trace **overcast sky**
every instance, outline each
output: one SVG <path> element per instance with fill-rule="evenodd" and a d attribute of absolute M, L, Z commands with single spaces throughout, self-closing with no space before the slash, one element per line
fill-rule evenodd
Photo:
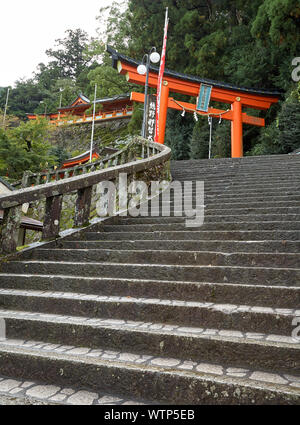
<path fill-rule="evenodd" d="M 45 1 L 41 0 L 1 0 L 0 11 L 1 20 L 0 27 L 0 46 L 1 50 L 0 63 L 0 87 L 13 85 L 16 80 L 24 77 L 29 78 L 40 62 L 47 62 L 46 49 L 54 47 L 55 40 L 65 36 L 64 32 L 68 29 L 73 29 L 80 28 L 86 31 L 91 36 L 95 36 L 98 25 L 96 19 L 99 14 L 100 8 L 111 4 L 111 0 L 49 0 Z"/>

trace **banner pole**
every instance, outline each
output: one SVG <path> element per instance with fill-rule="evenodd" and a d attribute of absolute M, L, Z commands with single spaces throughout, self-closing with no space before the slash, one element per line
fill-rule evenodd
<path fill-rule="evenodd" d="M 161 95 L 163 76 L 165 67 L 166 47 L 167 40 L 168 24 L 169 21 L 168 16 L 168 8 L 166 8 L 165 21 L 164 34 L 162 51 L 161 58 L 159 73 L 157 89 L 157 96 L 156 115 L 155 136 L 154 141 L 158 143 L 159 141 L 160 136 L 159 131 L 159 119 L 160 109 Z"/>

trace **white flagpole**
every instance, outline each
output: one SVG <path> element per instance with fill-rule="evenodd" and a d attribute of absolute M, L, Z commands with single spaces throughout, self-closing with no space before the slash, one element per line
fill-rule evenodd
<path fill-rule="evenodd" d="M 91 137 L 90 154 L 90 162 L 92 162 L 92 158 L 93 144 L 94 135 L 95 119 L 95 114 L 96 102 L 97 88 L 97 84 L 95 84 L 94 104 L 93 113 L 92 131 Z"/>
<path fill-rule="evenodd" d="M 3 126 L 5 129 L 5 123 L 7 111 L 8 103 L 10 88 L 8 88 L 7 91 L 6 101 L 4 113 L 3 120 Z"/>
<path fill-rule="evenodd" d="M 161 58 L 157 90 L 157 95 L 156 116 L 155 137 L 154 141 L 157 142 L 159 141 L 159 115 L 160 107 L 161 93 L 162 83 L 165 66 L 166 46 L 167 41 L 168 21 L 169 23 L 168 14 L 168 8 L 166 8 L 165 21 L 164 34 L 162 51 Z"/>

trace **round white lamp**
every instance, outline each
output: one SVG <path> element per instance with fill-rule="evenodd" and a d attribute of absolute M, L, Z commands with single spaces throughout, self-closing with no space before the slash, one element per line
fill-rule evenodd
<path fill-rule="evenodd" d="M 160 56 L 158 52 L 155 51 L 151 53 L 150 57 L 150 61 L 153 63 L 158 63 L 160 60 Z"/>
<path fill-rule="evenodd" d="M 142 75 L 146 74 L 147 70 L 146 66 L 144 64 L 140 64 L 137 68 L 137 70 L 138 74 Z"/>

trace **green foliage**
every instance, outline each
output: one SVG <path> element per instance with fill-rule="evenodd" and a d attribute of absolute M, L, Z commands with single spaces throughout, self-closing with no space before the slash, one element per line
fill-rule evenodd
<path fill-rule="evenodd" d="M 127 2 L 118 2 L 114 1 L 111 6 L 100 8 L 100 14 L 97 18 L 99 23 L 100 29 L 98 30 L 99 40 L 93 40 L 88 49 L 89 54 L 99 57 L 100 64 L 95 66 L 88 74 L 88 79 L 90 83 L 89 90 L 89 94 L 93 93 L 95 84 L 97 83 L 98 88 L 97 97 L 109 97 L 114 95 L 127 93 L 133 90 L 134 85 L 128 83 L 125 78 L 117 73 L 111 66 L 111 58 L 106 52 L 106 44 L 112 44 L 119 52 L 126 51 L 129 31 L 127 18 L 128 12 L 125 7 Z"/>
<path fill-rule="evenodd" d="M 270 125 L 263 129 L 259 137 L 258 142 L 252 149 L 250 153 L 255 155 L 276 154 L 289 153 L 296 149 L 298 149 L 300 145 L 300 82 L 287 96 L 285 101 L 283 103 L 276 119 Z"/>
<path fill-rule="evenodd" d="M 61 78 L 70 78 L 76 80 L 83 71 L 89 62 L 91 58 L 85 55 L 85 53 L 88 43 L 88 34 L 84 31 L 80 29 L 72 30 L 66 30 L 66 38 L 56 40 L 58 49 L 47 49 L 46 53 L 49 57 L 54 59 L 51 63 L 52 70 L 59 73 Z"/>
<path fill-rule="evenodd" d="M 81 153 L 82 155 L 82 151 L 78 149 L 77 149 L 73 151 L 72 152 L 70 156 L 72 158 L 73 158 L 80 155 Z"/>
<path fill-rule="evenodd" d="M 6 130 L 0 129 L 0 175 L 7 175 L 11 178 L 20 179 L 26 169 L 34 172 L 39 172 L 43 167 L 47 167 L 55 162 L 55 158 L 48 154 L 50 146 L 47 142 L 46 139 L 50 131 L 48 123 L 46 120 L 41 119 L 36 121 L 30 121 L 26 123 L 21 123 L 20 126 Z"/>
<path fill-rule="evenodd" d="M 231 156 L 231 122 L 223 120 L 220 124 L 215 123 L 214 130 L 212 136 L 212 158 L 225 158 Z"/>
<path fill-rule="evenodd" d="M 166 145 L 170 147 L 172 151 L 172 159 L 176 159 L 180 160 L 189 159 L 190 153 L 190 139 L 194 124 L 191 116 L 187 117 L 181 117 L 181 114 L 177 111 L 172 110 L 168 112 L 168 117 L 166 129 L 165 141 Z"/>
<path fill-rule="evenodd" d="M 33 78 L 28 80 L 20 80 L 16 82 L 15 88 L 10 91 L 8 106 L 8 112 L 20 118 L 25 118 L 27 113 L 31 113 L 39 106 L 44 94 L 40 87 L 35 84 Z M 5 105 L 7 88 L 0 95 L 0 106 L 3 110 Z"/>
<path fill-rule="evenodd" d="M 219 117 L 217 118 L 213 118 L 212 141 L 211 155 L 213 159 L 214 158 L 230 157 L 231 152 L 230 133 L 230 122 L 224 120 L 219 123 Z M 190 159 L 203 159 L 208 158 L 209 154 L 209 140 L 210 134 L 208 122 L 206 118 L 199 117 L 199 121 L 197 123 L 194 127 L 193 132 L 191 137 L 190 154 Z"/>
<path fill-rule="evenodd" d="M 258 139 L 258 143 L 254 146 L 250 152 L 251 155 L 264 155 L 282 153 L 281 148 L 279 144 L 279 131 L 275 121 L 271 125 L 263 129 Z"/>
<path fill-rule="evenodd" d="M 290 54 L 295 55 L 297 54 L 299 47 L 299 41 L 300 5 L 298 0 L 265 0 L 258 10 L 257 16 L 253 22 L 251 31 L 254 36 L 268 43 L 272 49 L 274 45 L 282 51 L 287 50 Z"/>
<path fill-rule="evenodd" d="M 69 158 L 70 156 L 66 149 L 58 145 L 54 145 L 56 146 L 51 147 L 49 151 L 49 155 L 54 158 L 55 162 L 58 166 L 61 166 L 65 160 Z M 78 156 L 80 152 L 81 153 L 80 151 L 78 154 Z"/>
<path fill-rule="evenodd" d="M 91 93 L 96 83 L 98 87 L 97 92 L 97 98 L 111 97 L 120 94 L 124 94 L 129 92 L 133 90 L 133 85 L 128 83 L 124 77 L 125 76 L 121 76 L 112 68 L 111 63 L 107 64 L 103 64 L 90 71 L 88 75 L 88 78 L 90 82 L 90 86 L 89 90 Z"/>
<path fill-rule="evenodd" d="M 279 142 L 281 149 L 283 153 L 288 153 L 300 147 L 300 102 L 292 100 L 293 101 L 287 101 L 283 106 L 279 114 L 278 119 L 279 123 L 278 127 L 279 131 Z"/>
<path fill-rule="evenodd" d="M 134 135 L 135 134 L 140 134 L 141 132 L 142 125 L 143 119 L 143 105 L 138 103 L 135 103 L 133 113 L 130 121 L 128 125 L 128 129 L 130 134 Z"/>
<path fill-rule="evenodd" d="M 209 146 L 209 127 L 206 119 L 204 120 L 200 119 L 194 127 L 191 138 L 190 153 L 190 159 L 201 159 L 208 158 Z"/>

